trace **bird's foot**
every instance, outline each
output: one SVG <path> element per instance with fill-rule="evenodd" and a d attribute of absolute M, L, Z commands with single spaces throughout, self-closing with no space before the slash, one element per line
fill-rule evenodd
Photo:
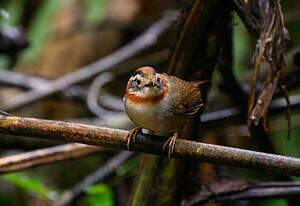
<path fill-rule="evenodd" d="M 167 146 L 169 148 L 168 153 L 168 157 L 171 158 L 174 154 L 174 149 L 176 140 L 178 136 L 178 132 L 175 132 L 172 137 L 171 137 L 167 140 L 163 146 L 163 150 L 166 151 Z"/>
<path fill-rule="evenodd" d="M 127 143 L 127 149 L 130 150 L 131 150 L 131 146 L 132 142 L 135 143 L 136 138 L 137 134 L 141 133 L 142 132 L 142 128 L 140 127 L 136 127 L 138 128 L 135 128 L 129 131 L 130 132 L 126 135 Z"/>

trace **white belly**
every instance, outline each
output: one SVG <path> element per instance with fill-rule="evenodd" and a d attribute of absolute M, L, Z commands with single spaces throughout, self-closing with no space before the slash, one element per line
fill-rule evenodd
<path fill-rule="evenodd" d="M 161 103 L 156 105 L 148 104 L 134 104 L 129 101 L 125 97 L 125 108 L 128 115 L 131 120 L 139 126 L 156 132 L 165 132 L 170 131 L 170 132 L 180 128 L 186 121 L 187 119 L 182 117 L 176 116 L 170 112 L 166 109 L 166 105 L 162 101 Z"/>

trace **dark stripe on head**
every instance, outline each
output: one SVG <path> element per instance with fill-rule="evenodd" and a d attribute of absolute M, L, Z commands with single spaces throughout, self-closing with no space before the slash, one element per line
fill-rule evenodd
<path fill-rule="evenodd" d="M 136 70 L 132 76 L 134 77 L 135 76 L 139 74 L 140 75 L 144 77 L 146 75 L 140 70 Z"/>

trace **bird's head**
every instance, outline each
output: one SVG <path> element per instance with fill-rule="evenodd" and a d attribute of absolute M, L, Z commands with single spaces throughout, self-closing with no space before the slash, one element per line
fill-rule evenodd
<path fill-rule="evenodd" d="M 151 67 L 142 67 L 138 69 L 137 69 L 128 81 L 126 95 L 132 100 L 136 100 L 142 102 L 155 102 L 161 99 L 164 95 L 166 89 L 166 85 L 165 80 L 162 74 L 157 73 L 156 70 Z"/>

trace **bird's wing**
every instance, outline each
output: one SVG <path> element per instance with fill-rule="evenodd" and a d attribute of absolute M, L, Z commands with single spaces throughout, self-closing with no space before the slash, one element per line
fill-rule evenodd
<path fill-rule="evenodd" d="M 174 95 L 173 94 L 174 97 L 171 102 L 171 112 L 177 115 L 186 115 L 188 116 L 193 115 L 204 105 L 202 95 L 199 86 L 202 83 L 196 82 L 190 83 L 182 80 L 175 77 L 170 77 L 170 80 L 174 83 L 172 84 L 177 85 L 173 88 L 178 88 L 172 91 Z"/>

